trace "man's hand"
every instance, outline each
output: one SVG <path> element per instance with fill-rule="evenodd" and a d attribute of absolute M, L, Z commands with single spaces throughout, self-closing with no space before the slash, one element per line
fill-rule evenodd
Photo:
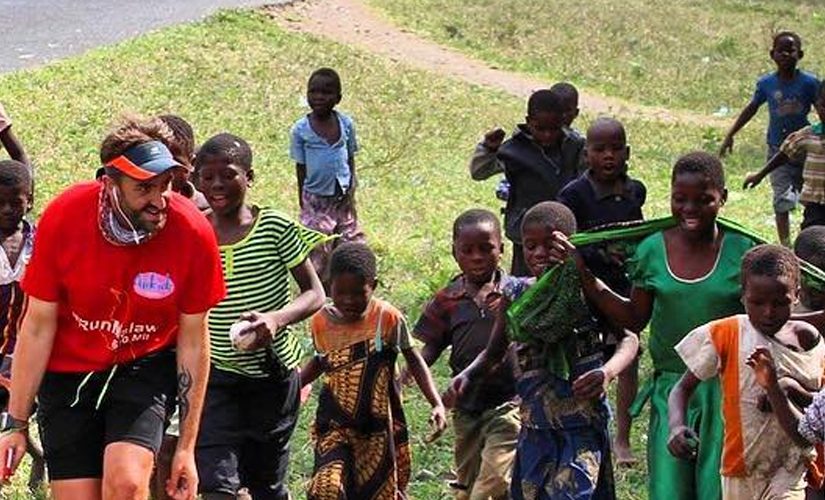
<path fill-rule="evenodd" d="M 11 431 L 0 437 L 0 460 L 2 460 L 3 473 L 1 478 L 3 483 L 8 483 L 15 472 L 26 452 L 27 448 L 27 431 Z M 6 461 L 9 456 L 11 453 L 11 460 L 10 467 L 7 467 Z"/>
<path fill-rule="evenodd" d="M 732 150 L 734 143 L 733 137 L 728 135 L 723 141 L 719 151 L 719 156 L 722 157 L 726 156 L 728 154 L 732 153 Z"/>
<path fill-rule="evenodd" d="M 605 393 L 609 380 L 604 369 L 598 368 L 587 372 L 578 377 L 573 383 L 572 387 L 574 396 L 579 399 L 591 399 L 596 398 Z"/>
<path fill-rule="evenodd" d="M 686 460 L 695 460 L 698 450 L 698 438 L 694 431 L 687 426 L 681 425 L 672 430 L 667 445 L 670 452 L 674 457 Z"/>
<path fill-rule="evenodd" d="M 176 500 L 195 500 L 198 488 L 198 478 L 194 454 L 192 451 L 182 450 L 177 450 L 174 455 L 170 471 L 170 477 L 167 481 L 166 487 L 166 491 L 169 496 Z"/>
<path fill-rule="evenodd" d="M 503 142 L 506 135 L 505 131 L 502 128 L 498 127 L 485 133 L 482 144 L 487 149 L 494 152 L 497 151 Z"/>

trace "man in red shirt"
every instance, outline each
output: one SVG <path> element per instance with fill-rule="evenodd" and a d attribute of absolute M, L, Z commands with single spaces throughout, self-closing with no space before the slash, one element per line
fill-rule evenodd
<path fill-rule="evenodd" d="M 9 410 L 0 419 L 0 456 L 14 471 L 25 451 L 25 439 L 35 394 L 38 398 L 38 416 L 51 485 L 51 493 L 55 499 L 147 499 L 149 481 L 165 423 L 178 402 L 182 427 L 166 492 L 175 499 L 195 499 L 198 479 L 193 455 L 208 372 L 209 347 L 206 312 L 223 298 L 225 291 L 218 248 L 212 228 L 191 202 L 169 190 L 174 168 L 178 166 L 165 144 L 171 137 L 170 129 L 158 120 L 129 120 L 111 133 L 102 143 L 100 156 L 107 173 L 101 182 L 75 184 L 53 200 L 43 213 L 22 287 L 31 299 L 15 352 Z"/>

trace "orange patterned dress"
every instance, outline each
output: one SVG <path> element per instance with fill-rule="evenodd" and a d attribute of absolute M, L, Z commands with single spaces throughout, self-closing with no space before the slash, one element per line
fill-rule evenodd
<path fill-rule="evenodd" d="M 403 315 L 391 305 L 378 299 L 372 299 L 362 319 L 356 322 L 345 323 L 339 320 L 334 307 L 327 306 L 312 317 L 311 326 L 314 343 L 325 374 L 325 381 L 320 393 L 316 419 L 312 430 L 315 447 L 315 464 L 308 494 L 310 500 L 332 500 L 355 499 L 396 500 L 402 498 L 409 480 L 411 459 L 407 430 L 395 374 L 395 362 L 399 351 L 410 347 L 410 336 Z"/>

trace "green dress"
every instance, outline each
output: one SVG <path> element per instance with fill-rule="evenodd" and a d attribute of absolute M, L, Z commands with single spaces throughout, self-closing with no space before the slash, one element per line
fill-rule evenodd
<path fill-rule="evenodd" d="M 693 280 L 685 280 L 675 277 L 669 268 L 663 233 L 657 232 L 642 241 L 629 261 L 630 277 L 635 287 L 646 290 L 653 294 L 653 308 L 650 322 L 648 348 L 654 365 L 654 374 L 640 393 L 641 397 L 649 396 L 651 401 L 650 422 L 648 440 L 649 496 L 650 500 L 712 500 L 721 498 L 720 462 L 723 439 L 723 426 L 721 410 L 721 394 L 718 378 L 700 383 L 689 404 L 687 415 L 687 425 L 694 429 L 700 441 L 697 459 L 693 461 L 680 460 L 672 456 L 667 449 L 669 433 L 667 400 L 670 392 L 687 368 L 673 348 L 691 330 L 712 320 L 744 312 L 740 297 L 740 272 L 742 256 L 756 244 L 751 238 L 732 231 L 723 230 L 721 247 L 715 265 L 706 276 Z"/>

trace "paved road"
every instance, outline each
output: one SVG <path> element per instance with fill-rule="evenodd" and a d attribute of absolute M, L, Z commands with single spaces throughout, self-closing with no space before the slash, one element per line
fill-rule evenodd
<path fill-rule="evenodd" d="M 198 19 L 220 8 L 245 7 L 269 3 L 283 3 L 283 1 L 245 0 L 0 0 L 0 73 L 22 68 L 41 65 L 47 62 L 85 51 L 96 46 L 110 44 L 156 28 Z"/>

